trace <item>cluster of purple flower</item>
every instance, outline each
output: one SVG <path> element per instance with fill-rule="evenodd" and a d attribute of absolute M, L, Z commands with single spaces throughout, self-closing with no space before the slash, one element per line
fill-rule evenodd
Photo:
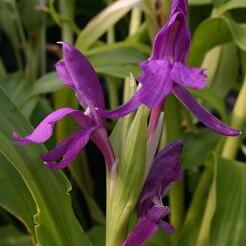
<path fill-rule="evenodd" d="M 142 73 L 137 79 L 139 83 L 139 88 L 130 100 L 112 111 L 105 110 L 104 95 L 98 78 L 91 64 L 81 53 L 69 44 L 62 42 L 63 54 L 63 59 L 56 64 L 57 74 L 64 84 L 74 90 L 81 106 L 85 109 L 84 113 L 77 109 L 67 108 L 58 109 L 46 117 L 31 134 L 25 137 L 21 137 L 14 133 L 15 144 L 41 143 L 47 141 L 51 136 L 56 122 L 68 115 L 72 116 L 79 125 L 79 129 L 49 152 L 42 157 L 44 162 L 49 168 L 57 170 L 67 167 L 77 156 L 90 139 L 99 147 L 105 158 L 109 172 L 116 164 L 115 157 L 109 141 L 105 125 L 105 118 L 117 118 L 122 117 L 135 110 L 142 104 L 148 106 L 153 112 L 157 111 L 155 122 L 158 120 L 158 111 L 160 112 L 164 105 L 166 97 L 171 93 L 206 126 L 217 133 L 228 136 L 238 136 L 240 132 L 226 125 L 215 117 L 200 105 L 185 87 L 196 89 L 202 89 L 206 86 L 207 78 L 203 69 L 189 67 L 185 64 L 190 44 L 190 34 L 187 21 L 188 17 L 188 7 L 187 0 L 172 0 L 169 18 L 161 30 L 156 34 L 151 55 L 148 60 L 141 62 Z M 171 184 L 182 177 L 182 172 L 180 164 L 180 155 L 183 144 L 178 140 L 172 143 L 159 153 L 154 160 L 147 176 L 137 204 L 137 214 L 138 220 L 133 230 L 122 244 L 128 246 L 142 245 L 159 227 L 168 232 L 173 232 L 172 226 L 161 220 L 169 214 L 169 208 L 162 203 L 163 194 Z"/>

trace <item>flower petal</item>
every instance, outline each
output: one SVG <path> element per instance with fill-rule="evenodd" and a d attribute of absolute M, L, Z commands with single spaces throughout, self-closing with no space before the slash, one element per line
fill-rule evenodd
<path fill-rule="evenodd" d="M 171 79 L 170 81 L 169 76 L 169 74 L 171 70 L 171 65 L 168 59 L 163 59 L 165 60 L 151 60 L 147 62 L 145 62 L 142 66 L 143 74 L 138 77 L 138 81 L 143 84 L 142 85 L 142 86 L 139 90 L 139 94 L 141 102 L 146 105 L 150 108 L 153 108 L 159 105 L 170 92 L 173 84 Z"/>
<path fill-rule="evenodd" d="M 111 172 L 113 165 L 116 165 L 116 162 L 113 150 L 109 140 L 108 135 L 105 129 L 106 128 L 99 128 L 92 134 L 91 139 L 97 146 L 103 154 L 109 169 Z"/>
<path fill-rule="evenodd" d="M 153 162 L 148 175 L 144 184 L 137 207 L 138 217 L 142 217 L 146 215 L 146 214 L 153 205 L 153 200 L 161 198 L 163 194 L 168 188 L 172 183 L 182 178 L 182 171 L 180 163 L 180 156 L 182 148 L 182 141 L 176 140 L 170 144 L 157 155 Z"/>
<path fill-rule="evenodd" d="M 55 111 L 48 115 L 34 130 L 31 134 L 24 137 L 22 137 L 18 136 L 14 131 L 13 135 L 15 139 L 14 143 L 18 145 L 20 145 L 32 143 L 42 143 L 48 140 L 51 136 L 52 135 L 55 123 L 64 117 L 68 115 L 69 115 L 73 116 L 80 125 L 82 127 L 93 124 L 91 120 L 80 111 L 72 108 L 62 108 Z"/>
<path fill-rule="evenodd" d="M 189 30 L 187 24 L 187 16 L 181 11 L 177 11 L 171 14 L 167 22 L 157 34 L 156 34 L 150 59 L 161 59 L 168 58 L 175 61 L 184 62 L 186 58 L 190 44 L 190 35 Z"/>
<path fill-rule="evenodd" d="M 157 231 L 158 227 L 155 223 L 144 218 L 139 220 L 136 225 L 133 229 L 131 233 L 128 235 L 127 239 L 123 242 L 122 246 L 138 246 L 143 245 L 144 242 L 148 239 Z"/>
<path fill-rule="evenodd" d="M 175 62 L 173 65 L 171 73 L 171 77 L 176 83 L 195 89 L 204 89 L 206 85 L 207 81 L 207 77 L 203 69 L 194 68 L 192 67 L 188 67 L 182 63 L 178 62 Z"/>
<path fill-rule="evenodd" d="M 188 13 L 188 1 L 186 0 L 172 0 L 171 2 L 170 11 L 170 15 L 172 15 L 176 12 L 181 10 L 187 17 Z"/>
<path fill-rule="evenodd" d="M 63 58 L 68 72 L 71 78 L 76 89 L 78 99 L 82 106 L 86 109 L 87 107 L 92 108 L 98 107 L 99 108 L 105 108 L 104 98 L 103 91 L 98 78 L 95 71 L 93 67 L 84 55 L 83 55 L 76 49 L 71 45 L 62 41 L 63 49 Z"/>
<path fill-rule="evenodd" d="M 49 168 L 54 170 L 58 170 L 62 169 L 66 167 L 74 161 L 80 152 L 82 148 L 86 145 L 89 140 L 92 133 L 93 132 L 97 129 L 97 126 L 91 126 L 93 127 L 88 127 L 82 130 L 82 129 L 79 130 L 74 133 L 61 143 L 56 146 L 53 150 L 44 155 L 42 159 L 48 167 Z"/>
<path fill-rule="evenodd" d="M 123 117 L 136 109 L 141 105 L 140 96 L 140 88 L 132 97 L 130 100 L 118 107 L 112 110 L 108 111 L 97 108 L 96 110 L 102 117 L 107 118 L 118 118 Z"/>
<path fill-rule="evenodd" d="M 160 202 L 160 204 L 155 205 L 150 209 L 149 210 L 147 213 L 146 217 L 150 220 L 156 223 L 159 223 L 160 220 L 167 216 L 170 212 L 169 207 L 167 206 L 163 206 Z"/>
<path fill-rule="evenodd" d="M 74 85 L 71 77 L 67 70 L 66 65 L 65 67 L 65 62 L 61 60 L 60 61 L 56 63 L 55 67 L 56 67 L 57 74 L 59 78 L 63 83 L 64 81 L 64 84 L 71 88 L 75 90 L 75 86 Z"/>
<path fill-rule="evenodd" d="M 187 109 L 191 112 L 207 127 L 217 133 L 220 134 L 227 136 L 239 136 L 241 132 L 237 130 L 232 128 L 225 124 L 214 116 L 198 103 L 194 97 L 184 88 L 182 86 L 176 85 L 173 88 L 173 92 L 176 97 L 180 100 Z"/>
<path fill-rule="evenodd" d="M 158 227 L 165 231 L 166 233 L 170 234 L 175 232 L 175 228 L 171 225 L 168 223 L 164 221 L 160 221 L 158 225 Z"/>

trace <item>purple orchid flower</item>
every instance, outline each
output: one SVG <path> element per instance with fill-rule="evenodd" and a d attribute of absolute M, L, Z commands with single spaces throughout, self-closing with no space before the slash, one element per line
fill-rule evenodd
<path fill-rule="evenodd" d="M 165 193 L 172 183 L 177 181 L 182 178 L 182 171 L 180 163 L 180 156 L 182 148 L 182 141 L 176 140 L 170 144 L 157 155 L 153 162 L 148 175 L 145 182 L 137 205 L 137 222 L 131 233 L 128 235 L 127 239 L 123 242 L 122 246 L 140 246 L 158 230 L 158 228 L 162 229 L 168 233 L 172 233 L 174 229 L 171 225 L 166 222 L 162 221 L 170 212 L 169 207 L 163 205 L 162 200 L 163 193 Z"/>
<path fill-rule="evenodd" d="M 64 117 L 69 116 L 73 117 L 79 126 L 79 129 L 72 134 L 65 140 L 60 143 L 52 150 L 44 155 L 42 158 L 49 168 L 57 170 L 67 167 L 78 155 L 81 150 L 87 143 L 91 139 L 99 148 L 104 155 L 110 170 L 115 162 L 114 155 L 105 128 L 105 121 L 95 110 L 95 108 L 105 108 L 103 92 L 98 78 L 92 66 L 86 58 L 81 53 L 68 43 L 62 42 L 63 56 L 63 60 L 61 60 L 56 64 L 56 68 L 58 76 L 64 84 L 74 90 L 80 104 L 86 111 L 83 113 L 79 110 L 67 107 L 56 110 L 47 116 L 36 128 L 31 134 L 24 137 L 20 137 L 14 131 L 15 144 L 22 145 L 32 143 L 42 143 L 48 140 L 52 135 L 54 129 L 55 123 Z"/>
<path fill-rule="evenodd" d="M 187 0 L 172 0 L 168 22 L 163 27 L 156 35 L 153 46 L 152 53 L 149 59 L 140 63 L 143 72 L 137 79 L 139 83 L 139 88 L 132 98 L 126 103 L 111 111 L 104 111 L 99 109 L 100 113 L 105 117 L 110 118 L 118 118 L 126 115 L 136 109 L 142 104 L 147 105 L 150 109 L 162 108 L 166 97 L 170 94 L 172 94 L 178 98 L 184 105 L 191 112 L 206 126 L 212 130 L 220 134 L 230 136 L 235 136 L 240 135 L 240 131 L 233 129 L 222 122 L 201 106 L 185 87 L 196 89 L 201 89 L 205 88 L 207 81 L 207 77 L 203 69 L 196 68 L 187 66 L 185 63 L 190 45 L 190 34 L 187 21 L 188 17 L 188 5 Z"/>

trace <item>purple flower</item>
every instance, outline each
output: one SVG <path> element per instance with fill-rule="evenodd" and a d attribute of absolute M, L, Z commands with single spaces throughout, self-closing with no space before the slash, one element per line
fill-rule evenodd
<path fill-rule="evenodd" d="M 32 143 L 42 143 L 48 140 L 52 135 L 55 123 L 66 116 L 72 116 L 79 126 L 79 129 L 72 134 L 66 139 L 60 143 L 52 150 L 44 155 L 42 158 L 49 168 L 57 170 L 67 167 L 78 155 L 80 151 L 87 143 L 90 139 L 97 145 L 104 155 L 110 170 L 115 161 L 113 152 L 105 128 L 105 121 L 95 110 L 95 108 L 105 108 L 103 92 L 98 78 L 92 66 L 86 58 L 77 50 L 72 46 L 64 42 L 62 43 L 63 53 L 63 60 L 60 60 L 56 65 L 57 74 L 64 84 L 74 90 L 77 98 L 81 106 L 85 109 L 84 113 L 79 110 L 67 107 L 56 110 L 47 116 L 36 128 L 31 134 L 24 137 L 20 137 L 14 132 L 13 134 L 15 138 L 14 143 L 20 145 Z"/>
<path fill-rule="evenodd" d="M 188 7 L 187 0 L 172 0 L 169 18 L 167 22 L 163 27 L 156 35 L 153 46 L 152 53 L 149 59 L 140 63 L 142 69 L 142 73 L 137 79 L 139 83 L 139 88 L 132 98 L 126 103 L 111 111 L 104 111 L 100 109 L 99 110 L 102 115 L 108 118 L 119 118 L 131 112 L 136 109 L 142 104 L 146 104 L 149 108 L 154 109 L 163 105 L 166 97 L 170 94 L 175 95 L 184 105 L 191 112 L 206 126 L 212 130 L 222 135 L 235 136 L 240 135 L 240 132 L 228 126 L 216 118 L 198 103 L 185 87 L 196 89 L 201 89 L 205 88 L 207 81 L 207 77 L 203 69 L 196 68 L 187 66 L 185 62 L 188 54 L 190 43 L 190 35 L 187 21 L 188 17 Z"/>
<path fill-rule="evenodd" d="M 171 225 L 161 219 L 166 217 L 169 213 L 169 207 L 163 205 L 162 200 L 163 193 L 165 193 L 172 183 L 177 181 L 182 178 L 182 172 L 180 162 L 180 156 L 182 148 L 182 144 L 178 139 L 170 144 L 163 150 L 157 155 L 153 162 L 149 173 L 147 177 L 140 196 L 137 206 L 137 222 L 131 233 L 128 235 L 127 239 L 123 242 L 122 246 L 137 246 L 141 245 L 156 232 L 158 228 L 162 229 L 168 233 L 172 233 L 174 229 Z"/>

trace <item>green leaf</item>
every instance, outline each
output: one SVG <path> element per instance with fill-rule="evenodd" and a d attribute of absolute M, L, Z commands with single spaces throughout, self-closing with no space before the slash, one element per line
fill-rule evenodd
<path fill-rule="evenodd" d="M 105 238 L 106 230 L 105 226 L 94 226 L 87 234 L 90 239 L 93 243 L 93 245 L 98 246 L 105 246 Z"/>
<path fill-rule="evenodd" d="M 32 246 L 33 244 L 30 237 L 27 235 L 21 233 L 16 229 L 12 226 L 8 225 L 9 226 L 0 227 L 0 246 Z"/>
<path fill-rule="evenodd" d="M 18 3 L 18 7 L 20 14 L 22 20 L 24 25 L 28 32 L 28 34 L 32 34 L 30 33 L 37 31 L 42 27 L 43 23 L 43 18 L 45 14 L 45 12 L 43 11 L 39 11 L 35 8 L 38 4 L 39 3 L 35 0 L 19 0 Z"/>
<path fill-rule="evenodd" d="M 35 97 L 32 97 L 31 93 L 33 86 L 33 85 L 29 79 L 23 74 L 19 72 L 11 74 L 9 74 L 0 80 L 0 84 L 5 90 L 8 95 L 15 103 L 24 115 L 29 119 L 31 115 L 38 102 L 39 98 Z"/>
<path fill-rule="evenodd" d="M 233 245 L 238 246 L 242 246 L 246 244 L 246 237 L 245 233 L 246 227 L 246 221 L 245 217 L 246 213 L 246 208 L 245 204 L 246 198 L 246 164 L 244 163 L 231 160 L 222 159 L 218 159 L 217 173 L 216 192 L 216 209 L 211 225 L 211 231 L 210 236 L 209 245 L 214 246 L 218 245 L 229 246 Z"/>
<path fill-rule="evenodd" d="M 214 0 L 188 0 L 189 5 L 202 5 L 209 4 L 213 4 Z"/>
<path fill-rule="evenodd" d="M 150 51 L 148 46 L 145 46 L 139 43 L 133 42 L 125 41 L 108 45 L 104 45 L 90 50 L 86 54 L 98 73 L 110 75 L 116 77 L 123 78 L 129 75 L 129 71 L 136 75 L 140 72 L 140 67 L 139 69 L 138 63 L 146 58 Z"/>
<path fill-rule="evenodd" d="M 42 94 L 51 93 L 56 91 L 62 88 L 64 85 L 58 78 L 56 73 L 55 72 L 51 72 L 44 75 L 34 83 L 31 93 L 31 96 L 36 96 Z"/>
<path fill-rule="evenodd" d="M 13 47 L 16 47 L 19 41 L 19 37 L 18 30 L 16 24 L 16 18 L 15 14 L 13 10 L 13 5 L 10 3 L 12 2 L 4 1 L 0 1 L 0 25 L 4 31 L 7 35 Z"/>
<path fill-rule="evenodd" d="M 35 203 L 26 185 L 17 171 L 5 157 L 0 153 L 0 186 L 2 187 L 0 190 L 0 205 L 22 222 L 27 228 L 27 229 L 32 235 L 35 238 L 34 222 L 33 217 L 36 212 L 37 212 Z"/>
<path fill-rule="evenodd" d="M 118 0 L 109 6 L 91 20 L 84 29 L 80 33 L 76 42 L 76 46 L 79 50 L 83 51 L 87 49 L 103 34 L 112 26 L 125 15 L 133 7 L 141 2 L 141 0 Z"/>
<path fill-rule="evenodd" d="M 73 178 L 79 187 L 82 192 L 87 204 L 90 214 L 90 215 L 94 222 L 98 223 L 99 224 L 105 224 L 105 217 L 102 211 L 96 202 L 93 196 L 94 194 L 93 185 L 93 181 L 91 176 L 89 170 L 88 162 L 86 158 L 85 152 L 84 152 L 80 154 L 78 161 L 76 161 L 69 167 L 69 171 L 70 171 Z"/>
<path fill-rule="evenodd" d="M 99 73 L 109 75 L 118 78 L 124 78 L 129 75 L 129 71 L 130 72 L 135 76 L 139 75 L 139 74 L 141 71 L 138 65 L 130 64 L 126 65 L 114 66 L 104 67 L 98 68 L 97 71 Z"/>
<path fill-rule="evenodd" d="M 210 154 L 206 160 L 206 167 L 203 173 L 194 195 L 191 203 L 188 210 L 184 224 L 181 231 L 178 236 L 176 244 L 179 246 L 199 246 L 196 243 L 199 233 L 203 219 L 204 212 L 206 207 L 206 203 L 209 195 L 211 184 L 213 180 L 214 175 L 213 170 L 213 165 L 215 156 Z"/>
<path fill-rule="evenodd" d="M 215 8 L 215 13 L 218 15 L 220 15 L 227 11 L 239 8 L 246 8 L 246 1 L 244 0 L 231 0 L 219 5 Z"/>
<path fill-rule="evenodd" d="M 207 154 L 215 148 L 219 140 L 219 136 L 213 133 L 209 130 L 205 128 L 204 129 L 200 129 L 197 133 L 185 133 L 183 137 L 182 138 L 184 145 L 184 147 L 182 153 L 182 161 L 181 161 L 183 168 L 188 169 L 198 167 L 203 165 L 206 158 Z M 196 143 L 195 145 L 193 144 Z"/>
<path fill-rule="evenodd" d="M 201 24 L 196 30 L 192 39 L 192 43 L 189 58 L 189 63 L 193 66 L 199 66 L 201 63 L 206 52 L 217 45 L 227 42 L 228 42 L 232 39 L 230 31 L 223 17 L 219 17 L 217 18 L 210 18 L 201 23 Z"/>
<path fill-rule="evenodd" d="M 235 84 L 238 74 L 239 66 L 238 57 L 238 53 L 237 48 L 235 44 L 231 42 L 231 43 L 226 44 L 216 47 L 207 53 L 204 60 L 202 66 L 207 69 L 208 79 L 208 85 L 210 89 L 211 88 L 213 95 L 216 91 L 216 95 L 220 95 L 220 97 L 216 96 L 212 96 L 214 97 L 213 103 L 215 105 L 211 105 L 222 115 L 224 110 L 225 110 L 223 100 L 220 98 L 225 96 L 232 88 Z M 217 108 L 214 103 L 218 103 Z"/>
<path fill-rule="evenodd" d="M 172 245 L 171 241 L 171 237 L 162 230 L 160 228 L 145 244 L 145 246 L 168 246 Z"/>
<path fill-rule="evenodd" d="M 192 42 L 191 50 L 190 51 L 189 62 L 191 65 L 198 66 L 200 65 L 207 51 L 211 49 L 217 45 L 225 43 L 234 40 L 238 47 L 242 49 L 242 50 L 246 50 L 246 24 L 240 24 L 236 22 L 231 18 L 224 16 L 218 17 L 213 17 L 206 20 L 198 27 L 193 37 Z"/>
<path fill-rule="evenodd" d="M 40 159 L 40 156 L 45 149 L 40 145 L 32 145 L 19 147 L 12 144 L 12 132 L 15 131 L 21 135 L 25 135 L 31 132 L 32 128 L 4 92 L 3 89 L 0 89 L 0 110 L 1 114 L 0 123 L 0 151 L 18 171 L 22 177 L 34 199 L 39 213 L 35 215 L 35 224 L 36 236 L 39 244 L 48 245 L 65 245 L 91 245 L 89 241 L 78 222 L 73 212 L 71 204 L 71 199 L 68 193 L 71 189 L 70 184 L 62 172 L 56 172 L 46 169 Z"/>

